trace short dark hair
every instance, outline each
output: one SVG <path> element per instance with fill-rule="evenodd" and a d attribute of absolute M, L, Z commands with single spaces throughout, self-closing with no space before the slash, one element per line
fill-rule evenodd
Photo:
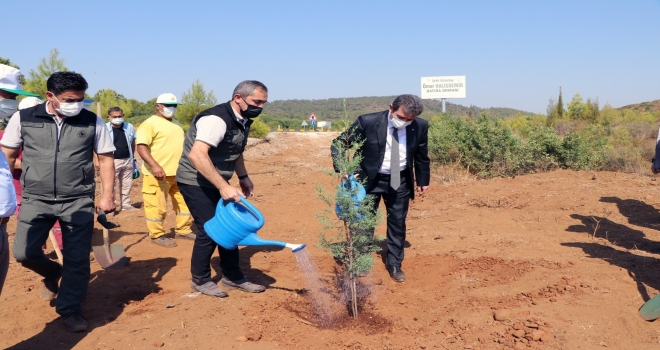
<path fill-rule="evenodd" d="M 393 111 L 398 111 L 400 107 L 403 107 L 405 113 L 416 117 L 422 114 L 424 107 L 422 101 L 418 96 L 410 94 L 405 94 L 397 96 L 392 104 Z"/>
<path fill-rule="evenodd" d="M 251 96 L 256 89 L 260 89 L 267 93 L 268 91 L 267 87 L 262 83 L 258 81 L 254 80 L 245 80 L 237 85 L 233 92 L 232 97 L 238 94 L 243 97 Z"/>
<path fill-rule="evenodd" d="M 48 78 L 47 83 L 47 90 L 56 95 L 60 94 L 67 91 L 86 91 L 88 87 L 87 81 L 83 78 L 81 74 L 71 71 L 64 72 L 55 72 Z"/>
<path fill-rule="evenodd" d="M 123 115 L 123 110 L 119 107 L 112 107 L 108 109 L 108 115 L 110 115 L 110 113 L 115 112 L 121 112 Z"/>

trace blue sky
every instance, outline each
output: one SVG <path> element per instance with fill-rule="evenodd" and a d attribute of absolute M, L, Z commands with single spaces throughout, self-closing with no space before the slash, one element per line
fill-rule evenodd
<path fill-rule="evenodd" d="M 544 113 L 550 97 L 556 98 L 561 85 L 566 103 L 576 92 L 616 107 L 660 98 L 660 0 L 614 1 L 607 0 L 501 1 L 404 1 L 258 1 L 231 2 L 221 1 L 124 1 L 32 1 L 6 1 L 2 3 L 4 35 L 0 55 L 17 63 L 26 74 L 53 48 L 58 48 L 69 69 L 83 73 L 89 82 L 91 95 L 102 88 L 111 88 L 126 96 L 145 101 L 163 92 L 171 92 L 180 96 L 197 78 L 222 101 L 228 100 L 235 85 L 245 79 L 258 79 L 269 86 L 269 100 L 396 95 L 404 93 L 420 94 L 420 76 L 466 75 L 467 98 L 448 100 L 453 103 L 483 107 L 508 107 Z"/>

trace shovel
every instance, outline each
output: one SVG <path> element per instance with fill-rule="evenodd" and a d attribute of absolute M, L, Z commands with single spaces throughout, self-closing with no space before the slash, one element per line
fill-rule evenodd
<path fill-rule="evenodd" d="M 49 232 L 49 238 L 58 258 L 60 265 L 63 265 L 63 255 L 61 250 L 60 249 L 53 231 L 52 228 Z"/>
<path fill-rule="evenodd" d="M 119 227 L 120 225 L 107 221 L 105 213 L 101 210 L 96 220 L 103 226 L 103 246 L 92 246 L 94 254 L 96 260 L 102 268 L 106 269 L 114 267 L 123 266 L 126 264 L 126 258 L 124 248 L 122 244 L 117 244 L 109 245 L 109 229 Z"/>

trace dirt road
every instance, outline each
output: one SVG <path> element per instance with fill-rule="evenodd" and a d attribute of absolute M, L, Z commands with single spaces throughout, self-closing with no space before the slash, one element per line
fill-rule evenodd
<path fill-rule="evenodd" d="M 266 293 L 250 294 L 230 290 L 228 299 L 213 299 L 189 294 L 191 242 L 179 242 L 177 248 L 165 249 L 149 243 L 142 211 L 123 213 L 114 218 L 122 227 L 112 231 L 111 240 L 123 244 L 130 262 L 126 267 L 105 271 L 92 261 L 93 274 L 84 310 L 91 329 L 83 334 L 68 334 L 53 308 L 39 298 L 40 278 L 13 261 L 0 301 L 0 347 L 18 349 L 141 349 L 158 347 L 177 349 L 522 349 L 660 349 L 660 327 L 657 322 L 646 322 L 637 317 L 637 309 L 660 289 L 660 220 L 657 182 L 650 178 L 631 174 L 558 171 L 542 174 L 443 185 L 441 173 L 435 174 L 428 195 L 413 202 L 409 213 L 406 256 L 403 267 L 409 281 L 399 285 L 391 280 L 380 261 L 366 280 L 374 286 L 371 302 L 358 322 L 346 321 L 331 329 L 318 329 L 310 316 L 309 305 L 293 254 L 288 250 L 241 247 L 241 265 L 249 278 L 268 287 Z M 305 243 L 326 281 L 331 279 L 335 262 L 316 246 L 321 228 L 314 214 L 324 208 L 313 192 L 317 182 L 330 187 L 333 181 L 321 168 L 330 168 L 329 143 L 334 134 L 288 134 L 274 134 L 271 140 L 251 147 L 245 155 L 257 195 L 253 202 L 265 214 L 266 224 L 259 235 L 294 243 Z M 141 202 L 140 182 L 134 185 L 133 202 Z M 101 230 L 97 224 L 93 245 L 101 244 Z M 12 218 L 8 228 L 13 234 L 17 221 Z M 174 220 L 170 215 L 165 224 L 171 229 Z M 384 235 L 384 224 L 376 232 Z"/>

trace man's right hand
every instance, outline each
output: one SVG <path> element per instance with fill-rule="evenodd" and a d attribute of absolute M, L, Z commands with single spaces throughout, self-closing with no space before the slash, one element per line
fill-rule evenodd
<path fill-rule="evenodd" d="M 166 175 L 162 167 L 158 165 L 156 167 L 152 167 L 152 172 L 153 176 L 159 180 L 165 180 L 166 176 Z"/>
<path fill-rule="evenodd" d="M 226 185 L 219 189 L 221 196 L 224 200 L 229 201 L 240 202 L 241 198 L 240 193 L 240 191 L 230 185 Z"/>

